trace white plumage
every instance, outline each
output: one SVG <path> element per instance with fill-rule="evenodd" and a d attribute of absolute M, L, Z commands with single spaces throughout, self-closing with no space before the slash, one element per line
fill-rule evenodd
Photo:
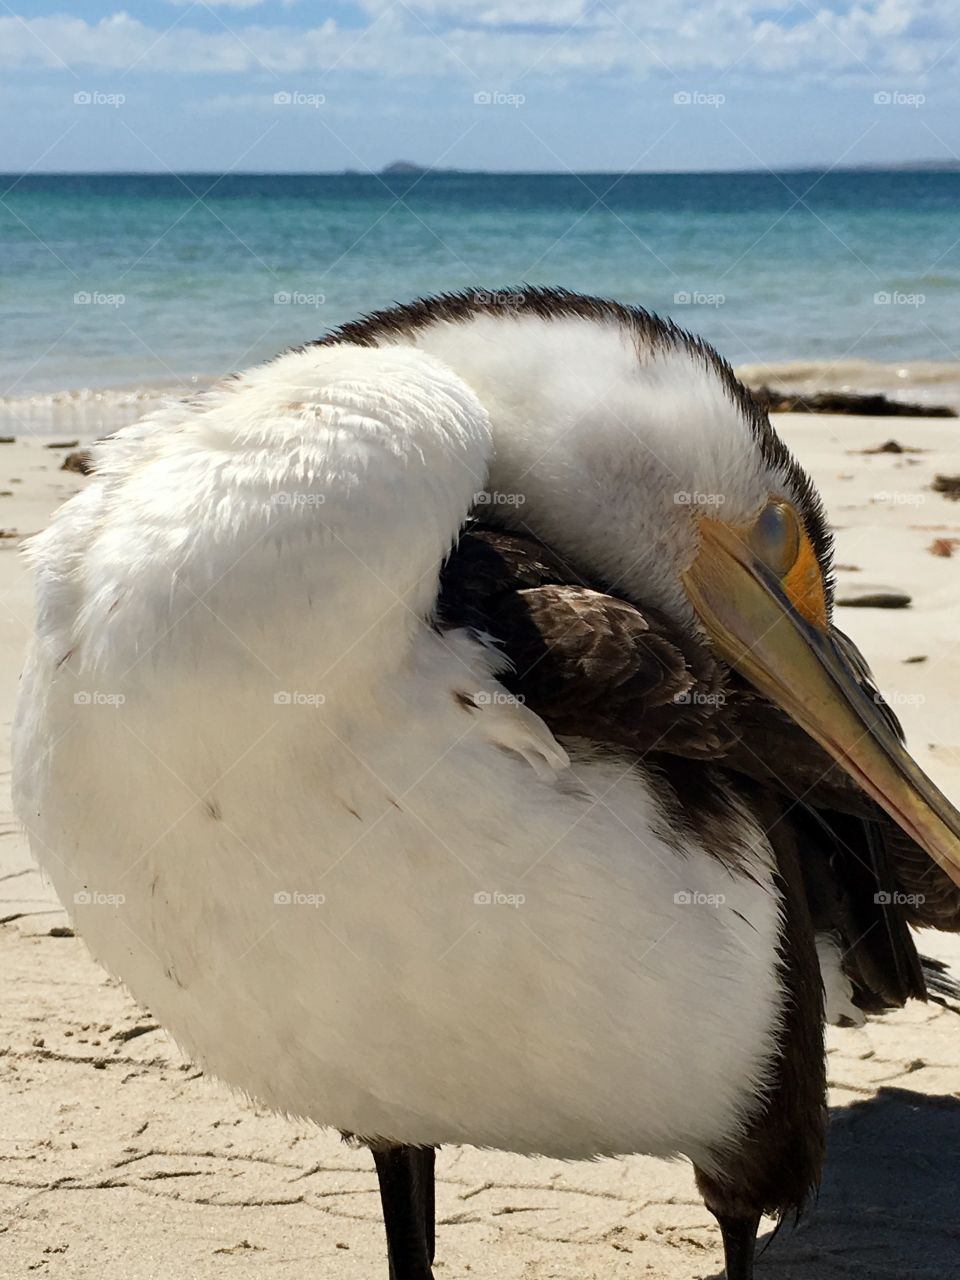
<path fill-rule="evenodd" d="M 617 1152 L 684 1153 L 709 1170 L 761 1092 L 782 1011 L 775 963 L 780 916 L 766 841 L 745 811 L 741 823 L 745 875 L 732 873 L 688 834 L 678 846 L 648 778 L 625 761 L 554 736 L 497 681 L 502 658 L 468 631 L 440 634 L 431 624 L 440 566 L 480 490 L 517 494 L 516 517 L 593 569 L 614 568 L 662 606 L 687 613 L 671 567 L 682 567 L 689 530 L 677 504 L 644 513 L 626 502 L 627 482 L 662 475 L 670 493 L 705 491 L 725 450 L 727 502 L 753 510 L 782 479 L 764 473 L 735 411 L 696 362 L 673 353 L 641 369 L 613 327 L 516 321 L 510 367 L 490 354 L 483 323 L 438 328 L 425 349 L 312 347 L 255 370 L 186 406 L 173 407 L 97 447 L 97 476 L 32 544 L 39 614 L 15 729 L 17 804 L 34 849 L 93 951 L 212 1073 L 274 1107 L 358 1133 L 413 1143 L 463 1142 L 572 1158 Z"/>

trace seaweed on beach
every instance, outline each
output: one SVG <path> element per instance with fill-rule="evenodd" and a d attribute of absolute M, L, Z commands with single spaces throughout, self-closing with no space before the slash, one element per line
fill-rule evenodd
<path fill-rule="evenodd" d="M 953 418 L 958 415 L 950 406 L 912 404 L 893 400 L 881 393 L 867 394 L 840 392 L 820 392 L 812 394 L 792 393 L 762 385 L 751 389 L 752 395 L 762 408 L 769 412 L 786 413 L 841 414 L 869 416 L 904 417 Z"/>

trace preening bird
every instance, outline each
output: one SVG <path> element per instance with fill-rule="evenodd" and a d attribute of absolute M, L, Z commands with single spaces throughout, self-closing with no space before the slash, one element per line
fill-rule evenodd
<path fill-rule="evenodd" d="M 912 761 L 859 653 L 831 622 L 831 543 L 818 493 L 746 390 L 712 348 L 643 310 L 556 290 L 524 289 L 508 295 L 445 295 L 375 314 L 153 415 L 96 446 L 94 478 L 31 544 L 38 608 L 15 728 L 15 799 L 36 853 L 95 955 L 211 1074 L 267 1105 L 336 1128 L 369 1146 L 377 1165 L 393 1280 L 424 1280 L 432 1274 L 434 1150 L 456 1142 L 576 1160 L 638 1152 L 691 1159 L 704 1200 L 720 1224 L 729 1280 L 749 1280 L 760 1215 L 797 1212 L 820 1178 L 825 1126 L 824 1018 L 854 1021 L 946 985 L 947 977 L 919 957 L 908 926 L 960 927 L 960 815 Z"/>

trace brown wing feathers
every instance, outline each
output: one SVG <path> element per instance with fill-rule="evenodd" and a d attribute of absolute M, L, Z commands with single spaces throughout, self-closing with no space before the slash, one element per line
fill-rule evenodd
<path fill-rule="evenodd" d="M 722 668 L 703 645 L 680 635 L 656 610 L 640 610 L 622 598 L 577 583 L 571 570 L 532 538 L 477 526 L 467 530 L 442 574 L 439 613 L 441 625 L 469 625 L 497 637 L 514 668 L 501 678 L 560 734 L 587 737 L 645 755 L 655 749 L 695 757 L 716 759 L 731 741 L 724 709 L 731 695 Z"/>
<path fill-rule="evenodd" d="M 960 890 L 805 733 L 716 661 L 708 647 L 657 612 L 580 582 L 575 570 L 532 537 L 475 524 L 468 527 L 442 573 L 437 621 L 442 628 L 468 626 L 495 638 L 513 667 L 500 678 L 561 736 L 585 738 L 636 754 L 668 784 L 679 772 L 707 785 L 681 788 L 686 798 L 713 789 L 725 774 L 740 775 L 775 791 L 806 850 L 805 879 L 816 928 L 835 930 L 850 950 L 847 963 L 864 1007 L 902 1003 L 907 996 L 923 996 L 923 979 L 907 923 L 960 931 Z M 869 669 L 851 643 L 850 657 L 871 689 Z M 686 819 L 696 827 L 699 816 L 689 813 Z"/>

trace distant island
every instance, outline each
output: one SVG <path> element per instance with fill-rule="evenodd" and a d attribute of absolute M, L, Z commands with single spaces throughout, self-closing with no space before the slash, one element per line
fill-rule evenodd
<path fill-rule="evenodd" d="M 426 173 L 430 171 L 430 167 L 413 162 L 402 160 L 397 160 L 383 167 L 380 171 L 382 175 L 414 175 Z"/>
<path fill-rule="evenodd" d="M 428 173 L 464 173 L 494 177 L 557 177 L 546 169 L 542 173 L 511 170 L 441 169 L 431 164 L 417 164 L 415 160 L 393 160 L 378 171 L 378 178 L 416 178 Z M 872 161 L 862 164 L 837 166 L 837 173 L 956 173 L 960 168 L 960 160 L 892 160 L 887 163 Z M 821 164 L 789 164 L 776 171 L 782 173 L 807 173 L 832 172 L 833 166 L 825 162 Z M 627 171 L 633 177 L 660 177 L 671 170 L 655 170 L 635 169 Z M 721 170 L 703 170 L 710 173 L 759 173 L 757 169 L 725 169 Z M 356 177 L 371 173 L 370 169 L 343 169 L 342 173 Z M 671 171 L 675 173 L 687 173 L 683 169 Z"/>
<path fill-rule="evenodd" d="M 954 172 L 960 170 L 960 161 L 953 159 L 922 160 L 885 163 L 867 163 L 850 166 L 851 171 L 866 171 L 929 172 Z"/>
<path fill-rule="evenodd" d="M 955 172 L 960 170 L 960 161 L 953 159 L 880 162 L 870 162 L 838 168 L 838 172 Z M 442 174 L 470 173 L 476 176 L 489 172 L 437 167 L 406 160 L 396 160 L 379 169 L 379 176 L 387 177 L 396 176 L 402 177 L 421 176 L 429 173 Z M 810 172 L 829 171 L 832 167 L 824 161 L 822 164 L 784 165 L 780 172 Z M 631 176 L 661 176 L 660 171 L 630 170 Z M 505 176 L 553 176 L 548 172 L 526 174 L 506 171 Z M 349 175 L 360 175 L 371 171 L 347 169 L 343 173 Z M 733 174 L 758 171 L 749 169 L 720 171 Z M 672 171 L 682 173 L 687 171 Z"/>
<path fill-rule="evenodd" d="M 340 172 L 345 176 L 378 176 L 382 177 L 399 176 L 403 177 L 420 176 L 430 173 L 447 174 L 465 172 L 462 170 L 430 166 L 404 160 L 398 160 L 386 165 L 377 171 L 346 168 Z"/>
<path fill-rule="evenodd" d="M 464 171 L 452 168 L 442 168 L 434 166 L 427 166 L 404 160 L 397 160 L 383 167 L 380 171 L 380 176 L 415 176 L 429 173 L 448 174 L 463 172 Z"/>

